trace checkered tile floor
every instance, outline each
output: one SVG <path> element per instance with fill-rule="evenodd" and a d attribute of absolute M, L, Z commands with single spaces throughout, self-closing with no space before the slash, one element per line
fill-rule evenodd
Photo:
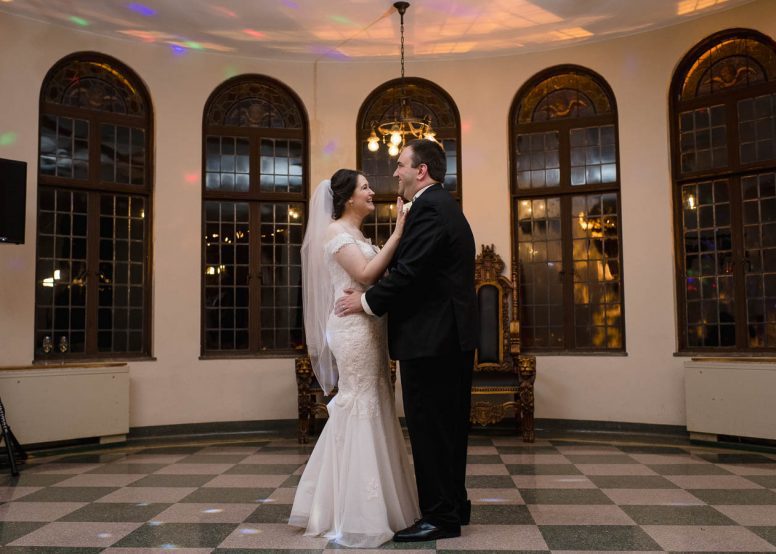
<path fill-rule="evenodd" d="M 529 445 L 514 437 L 472 434 L 469 453 L 468 486 L 473 505 L 472 521 L 459 538 L 407 545 L 387 544 L 382 548 L 410 550 L 571 552 L 575 551 L 776 552 L 776 453 L 760 453 L 696 446 L 674 437 L 623 435 L 539 435 L 535 444 Z M 0 544 L 3 552 L 151 552 L 175 548 L 188 552 L 294 551 L 315 552 L 338 548 L 324 539 L 308 538 L 286 524 L 298 479 L 312 446 L 299 447 L 294 438 L 279 435 L 245 441 L 228 439 L 156 447 L 122 448 L 29 461 L 18 478 L 0 474 Z"/>

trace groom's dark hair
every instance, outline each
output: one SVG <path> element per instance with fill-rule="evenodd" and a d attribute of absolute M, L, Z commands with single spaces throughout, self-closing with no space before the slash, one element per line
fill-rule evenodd
<path fill-rule="evenodd" d="M 438 142 L 426 139 L 417 139 L 409 142 L 407 146 L 412 148 L 413 157 L 412 155 L 413 168 L 423 163 L 427 166 L 430 177 L 435 181 L 440 183 L 444 182 L 447 167 L 445 151 Z"/>
<path fill-rule="evenodd" d="M 341 217 L 348 201 L 352 196 L 356 188 L 359 176 L 364 175 L 360 171 L 344 168 L 336 171 L 330 179 L 333 198 L 333 210 L 332 215 L 335 220 Z"/>

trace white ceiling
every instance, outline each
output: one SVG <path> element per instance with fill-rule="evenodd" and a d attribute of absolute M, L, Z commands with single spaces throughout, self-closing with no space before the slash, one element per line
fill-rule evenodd
<path fill-rule="evenodd" d="M 309 60 L 361 60 L 399 56 L 399 17 L 390 0 L 141 0 L 0 0 L 0 11 L 104 36 L 159 44 L 181 56 L 197 50 L 257 58 Z M 677 24 L 691 18 L 745 4 L 752 0 L 412 0 L 404 21 L 407 59 L 490 56 L 521 53 L 610 38 Z"/>

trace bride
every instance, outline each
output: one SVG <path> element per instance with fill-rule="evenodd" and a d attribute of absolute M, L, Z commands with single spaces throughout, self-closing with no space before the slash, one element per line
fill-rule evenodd
<path fill-rule="evenodd" d="M 365 176 L 354 170 L 340 169 L 327 181 L 322 182 L 313 194 L 308 225 L 302 248 L 304 312 L 307 347 L 318 381 L 326 394 L 337 384 L 338 392 L 328 406 L 329 418 L 309 459 L 297 489 L 289 521 L 290 525 L 305 528 L 305 535 L 325 537 L 341 545 L 353 547 L 375 547 L 392 538 L 395 531 L 406 528 L 420 517 L 416 490 L 403 437 L 396 413 L 392 385 L 390 381 L 385 319 L 361 314 L 338 318 L 333 312 L 334 298 L 347 288 L 362 290 L 373 284 L 382 276 L 395 252 L 404 226 L 403 202 L 397 199 L 397 219 L 394 231 L 381 251 L 363 236 L 361 226 L 363 219 L 375 210 L 372 191 Z"/>

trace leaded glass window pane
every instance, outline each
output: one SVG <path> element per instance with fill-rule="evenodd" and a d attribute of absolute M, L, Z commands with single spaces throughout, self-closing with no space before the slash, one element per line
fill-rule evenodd
<path fill-rule="evenodd" d="M 762 174 L 749 176 L 742 179 L 743 212 L 744 216 L 745 276 L 745 283 L 747 299 L 747 331 L 748 345 L 753 348 L 772 347 L 776 346 L 776 173 L 771 172 Z"/>
<path fill-rule="evenodd" d="M 375 211 L 364 219 L 362 229 L 364 236 L 370 238 L 374 244 L 382 247 L 388 239 L 392 233 L 395 225 L 396 217 L 395 203 L 375 203 Z"/>
<path fill-rule="evenodd" d="M 682 189 L 683 220 L 684 272 L 685 277 L 687 334 L 689 346 L 703 347 L 712 346 L 735 346 L 735 318 L 733 280 L 733 251 L 731 234 L 729 184 L 725 179 L 685 185 Z"/>
<path fill-rule="evenodd" d="M 617 181 L 616 150 L 616 143 L 613 124 L 597 127 L 577 128 L 571 129 L 570 134 L 571 173 L 570 177 L 572 186 L 590 184 L 611 183 Z"/>
<path fill-rule="evenodd" d="M 249 242 L 249 204 L 245 202 L 227 202 L 205 201 L 205 240 L 206 244 L 205 279 L 205 299 L 204 316 L 206 348 L 218 350 L 247 350 L 249 346 L 250 271 L 251 265 Z"/>
<path fill-rule="evenodd" d="M 533 200 L 518 200 L 516 208 L 517 244 L 520 264 L 521 300 L 520 306 L 521 338 L 526 347 L 552 347 L 559 348 L 564 346 L 563 317 L 563 284 L 562 277 L 563 267 L 560 198 L 550 197 Z"/>
<path fill-rule="evenodd" d="M 260 142 L 260 187 L 262 192 L 281 192 L 302 193 L 302 141 L 264 138 Z"/>
<path fill-rule="evenodd" d="M 100 147 L 101 181 L 122 184 L 145 185 L 145 166 L 146 154 L 144 129 L 103 123 L 100 127 Z"/>
<path fill-rule="evenodd" d="M 621 268 L 619 232 L 619 217 L 616 193 L 573 196 L 571 200 L 572 208 L 571 226 L 573 242 L 574 300 L 574 323 L 576 344 L 577 348 L 610 349 L 623 348 L 623 331 L 624 325 L 621 300 Z"/>
<path fill-rule="evenodd" d="M 74 179 L 88 179 L 89 147 L 89 126 L 88 121 L 81 119 L 51 115 L 43 115 L 41 119 L 40 150 L 40 170 L 41 174 Z"/>
<path fill-rule="evenodd" d="M 248 192 L 250 185 L 250 168 L 249 164 L 250 152 L 250 141 L 244 137 L 210 136 L 206 140 L 206 163 L 205 186 L 207 190 L 229 192 Z"/>
<path fill-rule="evenodd" d="M 97 340 L 99 351 L 117 353 L 142 353 L 144 342 L 144 322 L 145 318 L 144 293 L 146 266 L 145 246 L 146 240 L 146 223 L 145 219 L 146 199 L 140 196 L 101 194 L 100 200 L 99 267 L 98 281 L 99 285 L 98 305 Z"/>
<path fill-rule="evenodd" d="M 518 187 L 523 189 L 551 187 L 558 186 L 560 181 L 559 134 L 556 130 L 549 132 L 518 134 L 516 144 L 516 157 L 517 183 Z"/>
<path fill-rule="evenodd" d="M 87 232 L 87 193 L 59 190 L 49 187 L 41 187 L 39 194 L 39 212 L 38 257 L 36 281 L 36 355 L 44 357 L 69 353 L 84 353 L 86 336 Z M 53 352 L 45 353 L 40 350 L 47 336 L 53 347 Z"/>
<path fill-rule="evenodd" d="M 739 153 L 741 163 L 745 164 L 770 160 L 776 158 L 776 94 L 770 94 L 742 100 L 738 102 L 739 132 Z"/>
<path fill-rule="evenodd" d="M 679 119 L 681 168 L 682 172 L 690 172 L 721 168 L 728 165 L 726 111 L 725 105 L 714 105 L 680 113 Z"/>
<path fill-rule="evenodd" d="M 261 316 L 262 322 L 261 349 L 282 349 L 295 348 L 303 343 L 303 332 L 301 290 L 301 246 L 303 235 L 304 205 L 300 203 L 264 203 L 261 207 L 261 238 L 260 242 L 261 260 L 261 291 L 262 299 Z"/>

